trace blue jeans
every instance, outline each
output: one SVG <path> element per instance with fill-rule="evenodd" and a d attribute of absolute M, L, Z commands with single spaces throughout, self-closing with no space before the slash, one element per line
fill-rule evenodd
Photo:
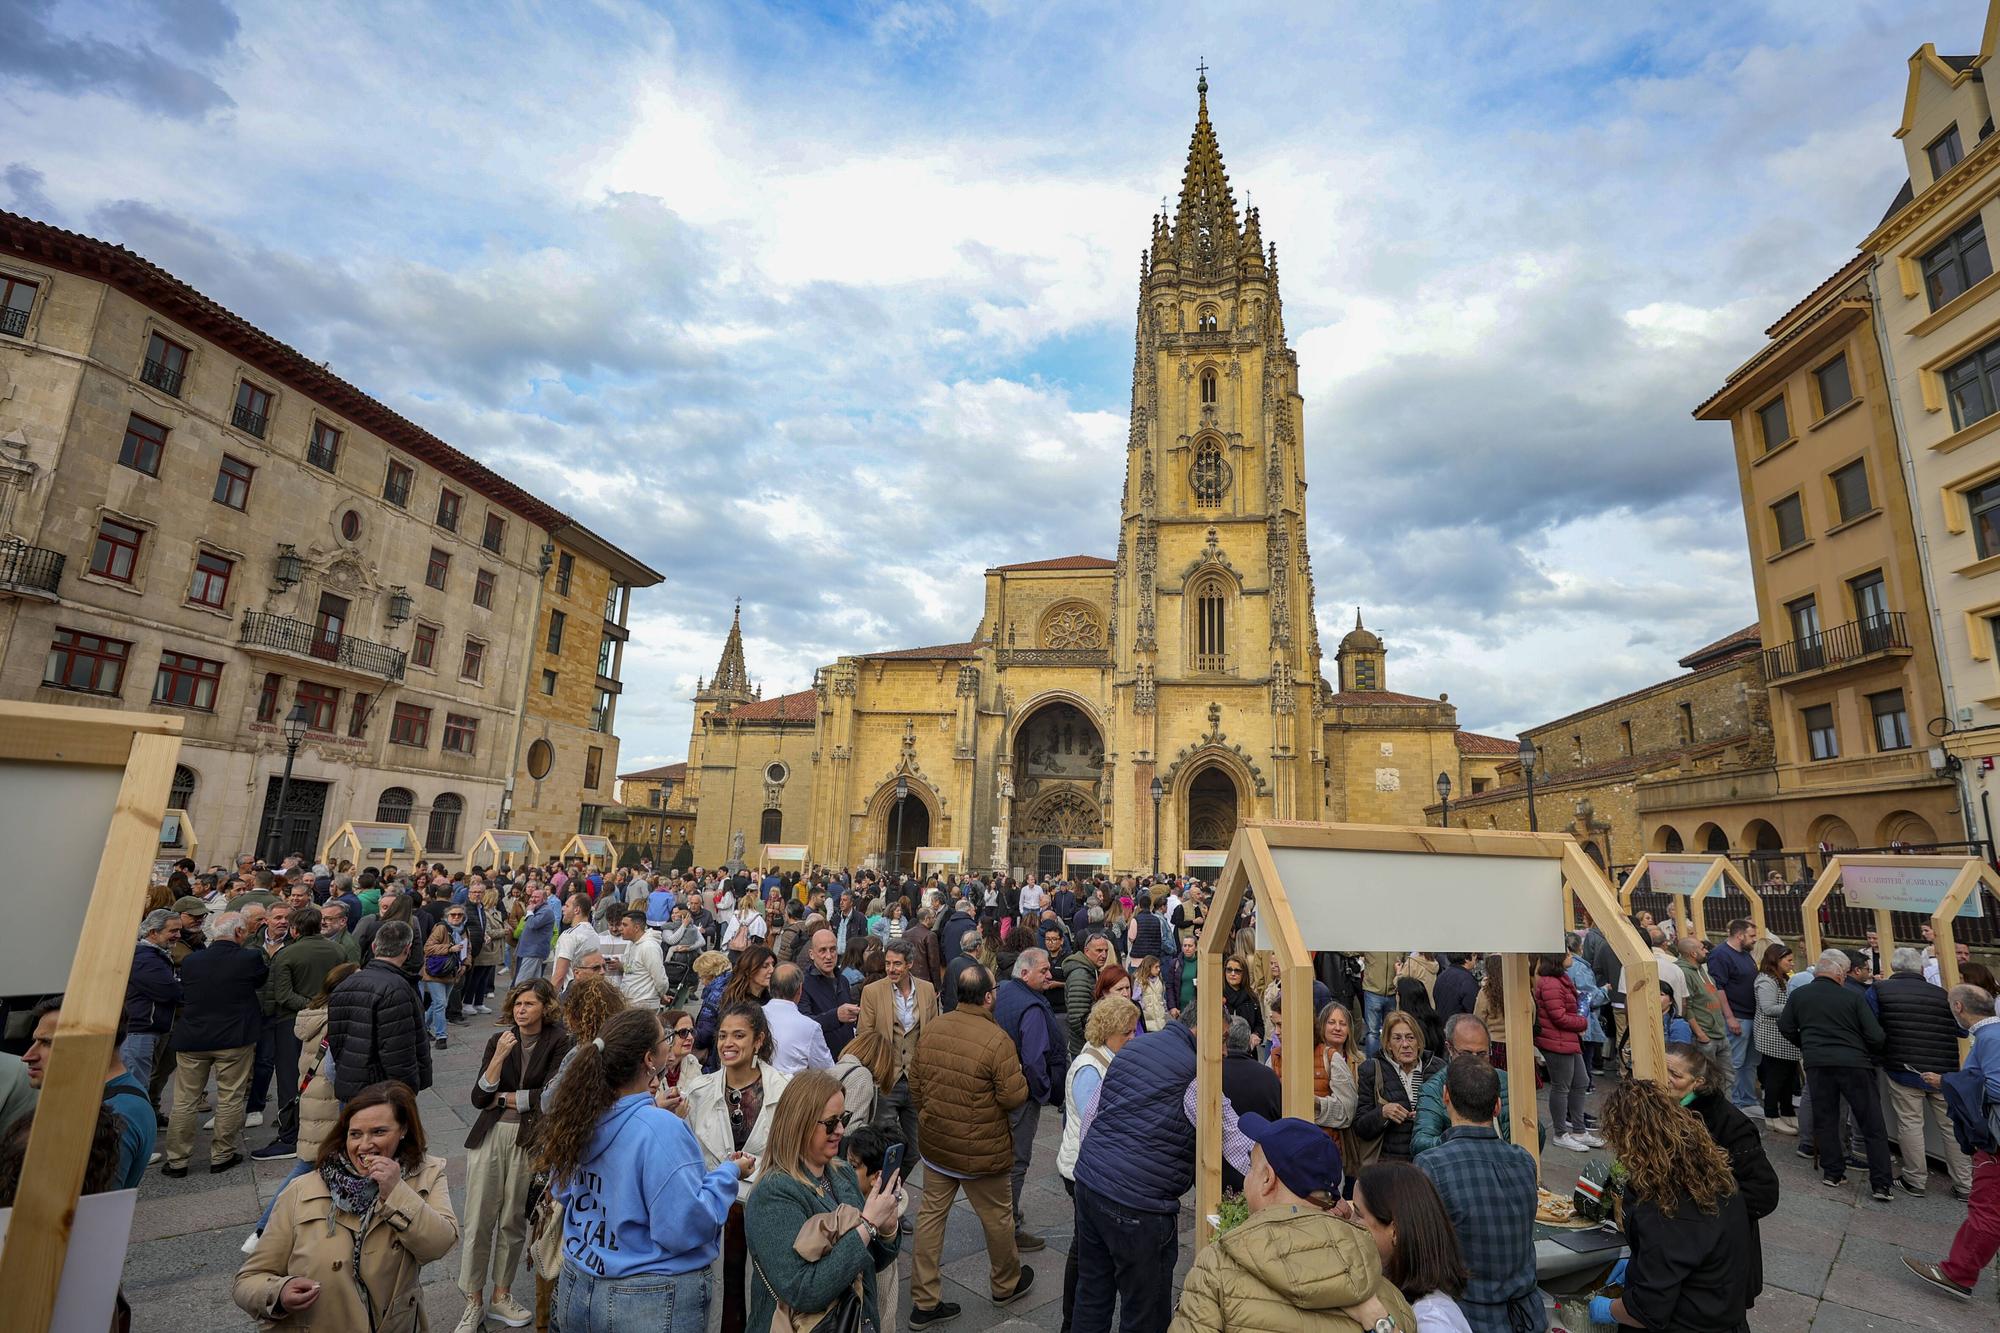
<path fill-rule="evenodd" d="M 427 999 L 425 1015 L 425 1021 L 433 1039 L 443 1039 L 446 1035 L 446 1010 L 450 986 L 449 982 L 434 980 L 426 977 L 422 984 Z"/>
<path fill-rule="evenodd" d="M 1364 1002 L 1365 1043 L 1366 1049 L 1370 1054 L 1380 1053 L 1379 1038 L 1382 1025 L 1387 1015 L 1395 1009 L 1394 996 L 1365 991 L 1361 994 Z"/>
<path fill-rule="evenodd" d="M 1731 1063 L 1734 1070 L 1734 1079 L 1730 1094 L 1731 1102 L 1740 1108 L 1760 1103 L 1756 1090 L 1757 1054 L 1753 1048 L 1753 1022 L 1739 1019 L 1739 1032 L 1728 1037 Z"/>
<path fill-rule="evenodd" d="M 705 1333 L 713 1272 L 708 1268 L 677 1275 L 638 1275 L 616 1279 L 597 1277 L 566 1260 L 561 1272 L 553 1307 L 553 1325 L 569 1333 Z"/>
<path fill-rule="evenodd" d="M 1168 1279 L 1178 1258 L 1177 1214 L 1148 1212 L 1124 1206 L 1078 1183 L 1074 1186 L 1076 1215 L 1073 1250 L 1078 1256 L 1076 1296 L 1070 1324 L 1073 1333 L 1110 1333 L 1114 1298 L 1119 1306 L 1121 1333 L 1165 1333 L 1173 1315 L 1173 1293 Z"/>
<path fill-rule="evenodd" d="M 149 1086 L 152 1075 L 155 1050 L 162 1034 L 133 1032 L 128 1034 L 119 1050 L 120 1058 L 125 1067 L 142 1086 Z"/>

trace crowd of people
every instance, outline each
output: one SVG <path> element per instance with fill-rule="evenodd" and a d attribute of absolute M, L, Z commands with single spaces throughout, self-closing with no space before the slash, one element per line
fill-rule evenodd
<path fill-rule="evenodd" d="M 836 873 L 599 871 L 577 862 L 497 870 L 258 863 L 244 856 L 233 869 L 178 865 L 140 923 L 124 1016 L 106 1078 L 103 1188 L 190 1172 L 201 1127 L 214 1174 L 253 1158 L 296 1163 L 246 1247 L 233 1295 L 263 1327 L 422 1328 L 421 1270 L 457 1245 L 462 1333 L 493 1327 L 708 1330 L 933 1328 L 961 1314 L 942 1286 L 947 1217 L 961 1193 L 982 1229 L 993 1305 L 1019 1302 L 1038 1281 L 1032 1256 L 1047 1247 L 1024 1206 L 1045 1113 L 1061 1119 L 1053 1170 L 1075 1214 L 1058 1305 L 1062 1332 L 1324 1329 L 1530 1333 L 1547 1325 L 1534 1252 L 1537 1158 L 1512 1143 L 1508 1061 L 1534 1062 L 1545 1151 L 1610 1150 L 1624 1169 L 1626 1259 L 1590 1313 L 1602 1324 L 1735 1333 L 1762 1287 L 1758 1223 L 1778 1205 L 1767 1135 L 1794 1136 L 1831 1186 L 1864 1162 L 1877 1200 L 1928 1189 L 1924 1116 L 1946 1128 L 1948 1185 L 1969 1210 L 1948 1256 L 1904 1261 L 1925 1282 L 1964 1297 L 2000 1245 L 2000 1157 L 1992 1140 L 1955 1141 L 1947 1102 L 2000 1108 L 2000 1025 L 1977 963 L 1947 995 L 1922 949 L 1827 951 L 1800 973 L 1787 946 L 1733 920 L 1713 945 L 1636 916 L 1661 966 L 1657 995 L 1627 995 L 1611 942 L 1592 924 L 1532 965 L 1532 1031 L 1509 1033 L 1498 959 L 1420 952 L 1316 955 L 1312 996 L 1281 996 L 1249 902 L 1226 924 L 1220 977 L 1199 988 L 1208 895 L 1197 880 L 981 881 Z M 1180 1216 L 1197 1174 L 1196 1029 L 1221 1027 L 1224 1179 L 1247 1213 L 1198 1256 L 1175 1302 Z M 486 1015 L 458 1208 L 416 1104 L 454 1032 Z M 8 1188 L 7 1142 L 24 1139 L 60 999 L 40 1008 L 21 1089 L 0 1065 L 0 1191 Z M 1619 1051 L 1655 1010 L 1670 1045 L 1665 1084 L 1617 1078 Z M 1283 1116 L 1281 1072 L 1301 1058 L 1312 1063 L 1311 1119 Z"/>

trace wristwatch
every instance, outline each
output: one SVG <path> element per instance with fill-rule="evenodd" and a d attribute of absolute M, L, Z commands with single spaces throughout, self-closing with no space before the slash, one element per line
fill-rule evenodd
<path fill-rule="evenodd" d="M 1373 1333 L 1398 1333 L 1398 1327 L 1392 1316 L 1384 1316 L 1376 1321 L 1373 1327 Z"/>

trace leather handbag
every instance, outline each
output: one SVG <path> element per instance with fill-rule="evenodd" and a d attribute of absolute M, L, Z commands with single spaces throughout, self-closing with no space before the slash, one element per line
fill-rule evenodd
<path fill-rule="evenodd" d="M 545 1173 L 537 1173 L 535 1179 L 539 1186 L 529 1207 L 530 1259 L 536 1273 L 543 1281 L 553 1281 L 561 1274 L 563 1256 L 564 1204 L 553 1195 Z"/>

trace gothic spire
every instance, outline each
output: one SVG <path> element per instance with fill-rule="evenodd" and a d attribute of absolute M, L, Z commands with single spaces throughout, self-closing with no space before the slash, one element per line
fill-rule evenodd
<path fill-rule="evenodd" d="M 1201 248 L 1204 240 L 1218 248 L 1238 235 L 1236 208 L 1213 127 L 1209 119 L 1206 97 L 1208 87 L 1204 68 L 1198 83 L 1198 117 L 1191 139 L 1184 179 L 1173 230 L 1174 236 L 1184 244 Z"/>
<path fill-rule="evenodd" d="M 734 617 L 716 670 L 709 684 L 709 691 L 721 696 L 747 700 L 752 697 L 745 659 L 740 624 L 741 598 L 736 601 Z"/>

